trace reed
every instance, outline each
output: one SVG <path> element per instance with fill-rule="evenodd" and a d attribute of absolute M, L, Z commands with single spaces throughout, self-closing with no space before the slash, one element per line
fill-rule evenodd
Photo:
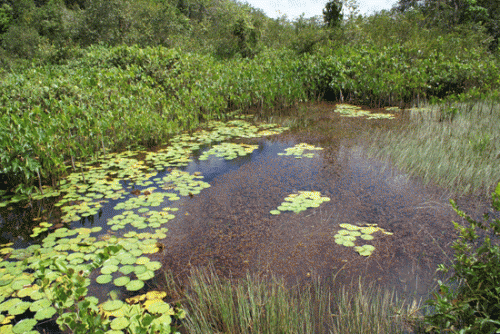
<path fill-rule="evenodd" d="M 263 279 L 249 274 L 243 279 L 237 280 L 218 277 L 213 268 L 192 270 L 186 287 L 182 294 L 181 303 L 188 315 L 183 321 L 185 332 L 190 333 L 342 333 L 407 333 L 413 331 L 419 311 L 419 306 L 414 300 L 412 304 L 398 298 L 395 293 L 365 282 L 360 279 L 357 283 L 334 291 L 334 281 L 328 282 L 317 279 L 307 285 L 296 285 L 290 286 L 281 279 L 273 276 L 269 279 Z"/>
<path fill-rule="evenodd" d="M 429 106 L 410 112 L 408 123 L 404 130 L 395 129 L 385 133 L 371 134 L 374 143 L 371 148 L 372 154 L 384 157 L 388 157 L 399 165 L 418 175 L 422 176 L 426 182 L 433 182 L 458 194 L 478 193 L 483 195 L 490 194 L 500 178 L 500 171 L 497 166 L 500 158 L 500 136 L 498 130 L 500 126 L 500 105 L 493 101 L 483 100 L 473 102 L 447 103 L 431 107 Z"/>

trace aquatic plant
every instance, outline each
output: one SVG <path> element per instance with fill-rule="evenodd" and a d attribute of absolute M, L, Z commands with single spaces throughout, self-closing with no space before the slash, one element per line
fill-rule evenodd
<path fill-rule="evenodd" d="M 364 110 L 363 111 L 361 107 L 348 104 L 337 104 L 335 108 L 335 112 L 340 113 L 344 117 L 361 117 L 365 116 L 368 119 L 392 119 L 395 117 L 391 114 L 377 113 L 372 113 Z"/>
<path fill-rule="evenodd" d="M 298 159 L 300 159 L 303 157 L 312 158 L 316 155 L 312 152 L 308 153 L 304 153 L 304 151 L 308 151 L 323 150 L 323 148 L 312 145 L 305 143 L 301 143 L 289 148 L 285 148 L 285 153 L 279 152 L 280 153 L 276 153 L 281 156 L 293 156 Z"/>
<path fill-rule="evenodd" d="M 106 304 L 101 309 L 114 312 L 113 319 L 100 317 L 96 298 L 92 296 L 86 297 L 90 274 L 94 270 L 99 271 L 95 278 L 95 284 L 112 285 L 131 291 L 141 291 L 161 267 L 161 263 L 150 259 L 147 255 L 159 252 L 162 246 L 158 241 L 165 238 L 167 230 L 163 225 L 174 218 L 178 208 L 172 206 L 182 196 L 197 194 L 209 186 L 200 173 L 190 173 L 171 167 L 192 158 L 194 151 L 200 149 L 200 143 L 206 144 L 222 139 L 265 137 L 286 130 L 273 124 L 252 124 L 242 119 L 227 124 L 211 123 L 207 128 L 188 137 L 183 134 L 173 139 L 173 150 L 177 153 L 154 160 L 156 152 L 126 151 L 119 153 L 108 153 L 94 163 L 75 163 L 76 170 L 60 182 L 59 192 L 60 200 L 54 205 L 61 208 L 63 222 L 69 223 L 93 218 L 109 200 L 122 200 L 113 208 L 118 212 L 107 221 L 108 231 L 99 226 L 68 229 L 60 226 L 52 230 L 53 224 L 43 221 L 33 228 L 31 235 L 38 243 L 25 249 L 13 249 L 11 243 L 0 246 L 0 253 L 5 259 L 0 262 L 0 314 L 3 324 L 2 331 L 13 327 L 12 320 L 15 315 L 25 317 L 15 326 L 15 332 L 29 330 L 41 320 L 55 317 L 60 326 L 74 331 L 97 332 L 102 328 L 121 329 L 131 332 L 139 331 L 140 326 L 155 331 L 152 326 L 168 326 L 179 313 L 159 298 L 136 305 L 129 305 L 118 300 Z M 228 151 L 232 159 L 236 149 L 238 156 L 257 149 L 256 145 L 222 144 L 213 146 Z M 167 173 L 163 178 L 158 177 L 159 162 L 168 164 L 161 169 Z M 11 204 L 22 199 L 7 196 L 4 203 Z M 160 151 L 159 155 L 170 152 L 170 147 Z M 81 314 L 86 307 L 92 310 L 89 314 Z M 28 309 L 35 313 L 33 318 L 27 314 Z M 44 285 L 35 282 L 38 276 Z"/>
<path fill-rule="evenodd" d="M 345 286 L 339 292 L 333 293 L 331 287 L 335 282 L 317 279 L 304 286 L 297 285 L 289 286 L 281 279 L 274 277 L 267 279 L 249 275 L 243 279 L 235 281 L 218 276 L 213 269 L 193 269 L 185 290 L 179 291 L 186 311 L 186 317 L 183 323 L 187 332 L 192 333 L 226 332 L 231 333 L 356 333 L 369 334 L 378 332 L 391 333 L 406 333 L 411 322 L 418 310 L 416 302 L 408 304 L 403 300 L 398 299 L 395 293 L 361 281 L 358 286 L 350 289 Z"/>
<path fill-rule="evenodd" d="M 377 224 L 367 224 L 367 226 L 360 226 L 344 223 L 339 225 L 342 229 L 337 232 L 334 236 L 335 240 L 335 243 L 347 247 L 353 247 L 360 255 L 365 256 L 370 256 L 375 249 L 375 247 L 371 245 L 367 245 L 359 246 L 354 247 L 357 236 L 366 241 L 375 239 L 372 234 L 379 231 L 387 235 L 392 235 L 393 233 L 385 230 L 377 226 Z"/>
<path fill-rule="evenodd" d="M 452 106 L 456 107 L 459 111 L 452 122 L 440 121 L 440 108 L 444 107 L 442 102 L 435 105 L 421 105 L 419 109 L 412 108 L 408 125 L 396 131 L 392 130 L 382 133 L 372 133 L 368 136 L 372 142 L 370 153 L 378 157 L 389 158 L 399 166 L 408 170 L 424 178 L 425 182 L 433 182 L 458 194 L 479 193 L 486 195 L 492 192 L 495 184 L 491 181 L 500 179 L 500 171 L 497 167 L 500 150 L 500 143 L 497 130 L 500 126 L 498 114 L 500 110 L 495 96 L 492 94 L 479 102 L 474 96 L 463 96 L 466 102 L 453 102 Z"/>
<path fill-rule="evenodd" d="M 270 213 L 274 215 L 277 215 L 285 211 L 292 211 L 296 213 L 299 213 L 313 207 L 319 207 L 323 202 L 330 201 L 330 198 L 326 197 L 321 197 L 321 193 L 317 191 L 299 191 L 298 193 L 294 193 L 287 196 L 280 206 L 278 206 L 276 210 L 271 210 Z"/>

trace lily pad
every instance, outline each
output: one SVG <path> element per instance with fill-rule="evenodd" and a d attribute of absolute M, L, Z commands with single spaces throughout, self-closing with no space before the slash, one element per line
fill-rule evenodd
<path fill-rule="evenodd" d="M 44 308 L 37 311 L 34 317 L 37 320 L 49 319 L 52 318 L 57 311 L 56 310 L 54 307 L 50 306 L 51 307 Z"/>
<path fill-rule="evenodd" d="M 12 328 L 12 332 L 16 334 L 20 334 L 25 333 L 31 331 L 36 324 L 38 322 L 34 319 L 30 318 L 22 320 L 19 322 Z"/>
<path fill-rule="evenodd" d="M 142 289 L 144 286 L 144 282 L 140 280 L 133 280 L 131 281 L 125 285 L 128 291 L 136 291 Z"/>
<path fill-rule="evenodd" d="M 124 304 L 124 302 L 120 300 L 109 300 L 107 301 L 101 305 L 103 310 L 108 311 L 114 311 L 120 309 Z"/>
<path fill-rule="evenodd" d="M 127 276 L 123 276 L 118 278 L 117 278 L 113 281 L 114 285 L 119 286 L 123 286 L 130 282 L 130 278 Z"/>
<path fill-rule="evenodd" d="M 96 282 L 100 284 L 106 284 L 112 281 L 112 276 L 108 274 L 105 275 L 101 275 L 96 278 Z"/>
<path fill-rule="evenodd" d="M 120 317 L 113 319 L 113 320 L 110 325 L 113 330 L 121 330 L 129 326 L 130 322 L 129 321 L 126 317 Z"/>

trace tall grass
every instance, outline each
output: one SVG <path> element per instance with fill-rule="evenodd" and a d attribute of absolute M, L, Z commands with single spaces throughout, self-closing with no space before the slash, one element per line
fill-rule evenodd
<path fill-rule="evenodd" d="M 498 167 L 500 156 L 500 107 L 499 102 L 485 100 L 480 102 L 460 103 L 447 103 L 430 107 L 420 108 L 411 112 L 407 126 L 403 131 L 397 129 L 384 133 L 377 134 L 372 147 L 374 154 L 390 158 L 399 165 L 423 177 L 426 182 L 432 181 L 459 194 L 475 193 L 490 194 L 500 179 L 500 171 Z"/>
<path fill-rule="evenodd" d="M 398 299 L 395 293 L 386 291 L 379 287 L 359 281 L 355 286 L 341 288 L 339 292 L 318 279 L 307 285 L 288 287 L 284 281 L 273 276 L 267 280 L 249 275 L 243 280 L 232 280 L 219 277 L 213 269 L 205 270 L 196 269 L 191 272 L 187 289 L 184 292 L 183 305 L 187 312 L 187 317 L 184 321 L 186 333 L 242 333 L 395 333 L 407 333 L 412 328 L 411 323 L 418 311 L 416 303 L 410 305 L 403 300 Z"/>

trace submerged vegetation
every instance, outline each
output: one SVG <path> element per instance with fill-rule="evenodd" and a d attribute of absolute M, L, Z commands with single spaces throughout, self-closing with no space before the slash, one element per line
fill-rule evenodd
<path fill-rule="evenodd" d="M 150 258 L 160 250 L 168 229 L 163 226 L 177 216 L 177 201 L 197 195 L 210 186 L 200 174 L 182 170 L 191 160 L 238 159 L 252 154 L 259 147 L 251 143 L 227 142 L 276 135 L 288 129 L 270 124 L 255 124 L 250 120 L 294 112 L 302 102 L 325 100 L 340 102 L 332 112 L 346 118 L 389 119 L 410 114 L 407 128 L 371 135 L 376 154 L 387 156 L 411 171 L 459 193 L 489 193 L 499 179 L 499 93 L 498 9 L 487 1 L 463 1 L 454 9 L 439 1 L 399 1 L 396 8 L 365 17 L 356 14 L 355 4 L 347 17 L 341 11 L 344 1 L 329 1 L 322 18 L 272 19 L 253 7 L 229 0 L 91 0 L 9 1 L 0 1 L 0 180 L 2 184 L 0 208 L 6 212 L 16 205 L 33 206 L 33 202 L 52 197 L 62 214 L 59 224 L 39 219 L 19 234 L 32 243 L 27 249 L 5 242 L 0 248 L 0 321 L 2 331 L 29 332 L 39 323 L 56 317 L 61 330 L 80 332 L 112 330 L 116 332 L 175 331 L 182 324 L 191 332 L 323 332 L 326 328 L 335 333 L 407 332 L 407 322 L 417 309 L 413 306 L 405 309 L 392 295 L 360 286 L 359 291 L 336 294 L 319 284 L 287 290 L 278 278 L 267 283 L 251 276 L 235 285 L 211 272 L 194 272 L 182 299 L 188 315 L 164 302 L 165 295 L 153 288 L 161 263 Z M 497 328 L 498 320 L 487 312 L 498 312 L 498 298 L 493 297 L 494 280 L 474 281 L 473 275 L 498 260 L 498 251 L 488 240 L 474 263 L 466 262 L 462 255 L 473 250 L 465 242 L 476 238 L 471 218 L 472 228 L 459 228 L 463 242 L 457 242 L 456 275 L 469 283 L 457 299 L 444 284 L 434 304 L 435 316 L 427 319 L 430 330 L 465 327 L 469 330 Z M 392 234 L 374 224 L 356 225 L 342 224 L 334 238 L 339 246 L 352 247 L 362 257 L 370 257 L 376 248 L 370 243 L 374 233 Z M 291 193 L 269 213 L 276 218 L 313 209 L 330 200 L 315 189 Z M 112 290 L 106 303 L 86 294 L 91 283 L 101 286 L 112 286 L 131 293 L 146 293 L 125 300 Z M 296 158 L 311 161 L 322 148 L 302 143 L 277 154 L 282 159 Z M 99 226 L 72 228 L 70 224 L 90 222 L 110 201 L 117 213 L 107 220 L 108 232 Z M 348 102 L 377 108 L 388 107 L 382 112 L 369 112 Z M 471 263 L 474 272 L 462 272 Z M 480 325 L 473 318 L 485 319 Z"/>

